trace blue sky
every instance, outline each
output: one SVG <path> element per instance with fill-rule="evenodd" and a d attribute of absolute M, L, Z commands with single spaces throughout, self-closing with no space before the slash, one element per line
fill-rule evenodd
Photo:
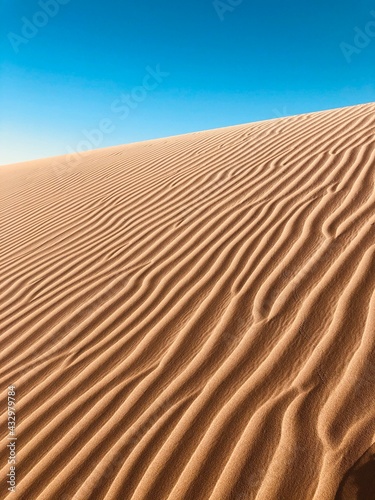
<path fill-rule="evenodd" d="M 241 0 L 192 0 L 183 3 L 170 0 L 128 2 L 123 0 L 91 1 L 77 0 L 1 0 L 1 27 L 0 128 L 2 141 L 0 164 L 69 153 L 73 151 L 120 144 L 308 112 L 375 101 L 375 3 L 365 0 L 355 2 L 318 0 L 313 2 Z"/>

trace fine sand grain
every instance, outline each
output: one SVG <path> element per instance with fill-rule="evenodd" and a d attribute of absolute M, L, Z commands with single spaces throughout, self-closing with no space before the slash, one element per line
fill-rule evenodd
<path fill-rule="evenodd" d="M 1 243 L 0 430 L 0 498 L 59 500 L 181 500 L 344 500 L 374 498 L 375 462 L 375 104 L 371 104 L 214 130 L 83 153 L 77 158 L 60 157 L 1 167 Z M 7 493 L 8 454 L 6 401 L 8 385 L 16 385 L 17 440 L 16 493 Z"/>

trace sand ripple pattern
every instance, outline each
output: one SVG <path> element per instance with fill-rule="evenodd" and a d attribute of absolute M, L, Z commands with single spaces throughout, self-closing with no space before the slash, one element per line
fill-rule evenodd
<path fill-rule="evenodd" d="M 349 486 L 340 483 L 375 441 L 375 104 L 359 106 L 227 128 L 83 153 L 79 162 L 70 163 L 64 157 L 1 167 L 1 272 L 0 407 L 5 409 L 6 386 L 17 386 L 17 493 L 9 498 L 32 500 L 144 500 L 332 500 Z M 5 486 L 7 472 L 6 415 L 1 409 L 0 496 L 7 499 Z"/>

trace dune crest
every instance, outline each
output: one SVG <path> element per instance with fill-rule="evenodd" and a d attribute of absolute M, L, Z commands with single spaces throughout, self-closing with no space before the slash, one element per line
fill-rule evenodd
<path fill-rule="evenodd" d="M 2 215 L 0 377 L 2 383 L 1 404 L 6 409 L 6 386 L 16 385 L 17 437 L 17 499 L 247 500 L 339 500 L 359 491 L 370 457 L 358 462 L 375 442 L 375 103 L 203 132 L 83 153 L 79 160 L 63 157 L 1 167 Z M 0 454 L 1 498 L 13 498 L 6 494 L 7 440 L 4 432 Z M 6 430 L 6 414 L 1 412 L 1 429 Z"/>

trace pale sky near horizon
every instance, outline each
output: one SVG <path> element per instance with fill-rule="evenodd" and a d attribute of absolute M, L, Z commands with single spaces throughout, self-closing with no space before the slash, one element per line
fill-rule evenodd
<path fill-rule="evenodd" d="M 171 0 L 127 2 L 115 0 L 105 2 L 77 0 L 29 0 L 22 2 L 3 0 L 0 8 L 3 22 L 1 26 L 0 121 L 1 143 L 0 164 L 10 163 L 63 154 L 78 150 L 92 149 L 297 114 L 375 101 L 375 6 L 371 1 L 343 2 L 318 0 L 302 4 L 296 1 L 203 0 L 179 3 Z"/>

